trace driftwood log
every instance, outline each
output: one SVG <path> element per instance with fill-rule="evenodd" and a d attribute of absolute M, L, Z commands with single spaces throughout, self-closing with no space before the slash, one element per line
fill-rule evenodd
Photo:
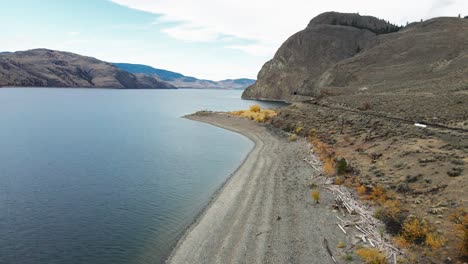
<path fill-rule="evenodd" d="M 339 223 L 337 223 L 338 228 L 346 235 L 350 235 L 354 229 L 355 236 L 360 239 L 364 243 L 386 254 L 388 263 L 397 263 L 397 256 L 403 255 L 403 252 L 393 245 L 390 240 L 389 236 L 381 233 L 378 228 L 383 226 L 383 223 L 373 217 L 373 212 L 369 206 L 365 205 L 348 189 L 341 185 L 335 185 L 333 179 L 325 176 L 323 169 L 323 165 L 311 148 L 309 154 L 304 160 L 318 173 L 313 178 L 314 183 L 320 188 L 328 190 L 333 193 L 335 203 L 334 207 L 343 212 L 343 216 L 348 216 L 349 220 L 345 220 L 337 216 Z M 328 253 L 334 258 L 328 248 Z M 324 247 L 327 240 L 324 238 Z"/>

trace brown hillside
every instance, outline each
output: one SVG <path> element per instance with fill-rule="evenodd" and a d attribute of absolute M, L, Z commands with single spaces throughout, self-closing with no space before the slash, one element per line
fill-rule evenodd
<path fill-rule="evenodd" d="M 22 86 L 45 87 L 70 87 L 123 88 L 175 88 L 171 85 L 163 82 L 153 77 L 147 76 L 137 76 L 119 69 L 110 63 L 104 62 L 94 58 L 82 56 L 76 54 L 65 52 L 43 49 L 32 50 L 10 53 L 0 53 L 0 86 Z"/>

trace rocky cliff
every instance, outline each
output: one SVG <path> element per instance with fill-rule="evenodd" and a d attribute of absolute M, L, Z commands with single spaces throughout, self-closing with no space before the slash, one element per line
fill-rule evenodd
<path fill-rule="evenodd" d="M 279 49 L 272 60 L 268 61 L 259 72 L 257 82 L 244 92 L 243 98 L 257 98 L 296 101 L 325 97 L 329 100 L 359 108 L 365 102 L 375 103 L 377 110 L 388 110 L 396 107 L 395 111 L 408 111 L 413 109 L 409 105 L 416 97 L 424 105 L 434 105 L 433 109 L 419 108 L 422 117 L 427 117 L 427 110 L 433 114 L 438 111 L 438 101 L 450 106 L 462 97 L 466 99 L 468 86 L 468 19 L 454 18 L 436 18 L 419 23 L 413 23 L 405 27 L 401 28 L 374 17 L 328 12 L 315 17 L 305 29 L 290 37 Z M 395 103 L 401 99 L 405 101 L 404 107 Z"/>
<path fill-rule="evenodd" d="M 164 88 L 175 88 L 175 87 L 152 76 L 140 75 L 135 75 L 120 69 L 109 63 L 100 60 L 71 53 L 44 49 L 34 49 L 36 50 L 23 51 L 10 53 L 8 52 L 0 53 L 0 86 L 20 86 L 43 87 L 73 87 L 96 88 L 114 88 L 141 89 Z"/>

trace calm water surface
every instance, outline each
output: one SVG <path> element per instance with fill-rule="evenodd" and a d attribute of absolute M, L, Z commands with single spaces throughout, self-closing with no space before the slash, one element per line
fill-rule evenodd
<path fill-rule="evenodd" d="M 197 90 L 106 90 L 30 88 L 1 88 L 0 96 L 0 263 L 45 263 L 49 264 L 58 263 L 161 263 L 184 230 L 207 203 L 210 197 L 239 165 L 254 144 L 238 134 L 179 117 L 202 109 L 223 110 L 243 109 L 256 102 L 240 100 L 241 91 Z M 277 104 L 260 103 L 270 108 Z"/>

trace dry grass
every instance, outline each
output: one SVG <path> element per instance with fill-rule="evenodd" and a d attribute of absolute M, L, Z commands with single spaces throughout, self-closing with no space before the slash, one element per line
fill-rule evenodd
<path fill-rule="evenodd" d="M 465 258 L 468 258 L 468 214 L 464 208 L 460 208 L 450 215 L 450 220 L 455 223 L 455 232 L 456 236 L 460 242 L 459 243 L 459 251 L 461 256 Z"/>
<path fill-rule="evenodd" d="M 386 216 L 396 220 L 397 219 L 398 219 L 401 213 L 402 209 L 400 201 L 396 200 L 387 200 L 381 205 L 383 209 L 383 212 Z"/>
<path fill-rule="evenodd" d="M 362 259 L 364 263 L 369 264 L 385 264 L 387 263 L 385 255 L 378 250 L 373 248 L 361 248 L 356 251 L 356 254 Z"/>
<path fill-rule="evenodd" d="M 253 105 L 249 107 L 249 110 L 244 110 L 234 111 L 230 112 L 230 114 L 250 119 L 260 123 L 269 122 L 273 117 L 277 115 L 276 111 L 269 109 L 264 109 L 263 111 L 259 105 Z"/>
<path fill-rule="evenodd" d="M 397 246 L 402 249 L 406 249 L 410 247 L 411 245 L 405 238 L 400 235 L 399 236 L 395 236 L 393 239 L 393 241 L 395 244 Z"/>
<path fill-rule="evenodd" d="M 438 234 L 435 232 L 431 232 L 426 235 L 425 244 L 425 245 L 433 250 L 439 249 L 440 248 L 445 244 L 446 240 L 446 239 L 442 237 Z"/>
<path fill-rule="evenodd" d="M 309 141 L 311 142 L 314 153 L 316 153 L 319 157 L 323 164 L 325 174 L 329 176 L 335 175 L 336 171 L 335 166 L 336 168 L 336 163 L 337 155 L 336 151 L 330 146 L 327 144 L 321 141 L 315 134 L 315 130 L 311 130 L 309 133 Z"/>
<path fill-rule="evenodd" d="M 342 177 L 336 177 L 335 180 L 335 185 L 342 185 L 345 181 L 346 180 Z"/>
<path fill-rule="evenodd" d="M 303 129 L 303 127 L 302 126 L 298 126 L 296 127 L 294 132 L 297 134 L 299 134 Z"/>
<path fill-rule="evenodd" d="M 426 237 L 432 229 L 425 220 L 421 220 L 415 217 L 406 220 L 403 224 L 402 236 L 407 242 L 416 244 L 420 244 L 425 241 Z"/>
<path fill-rule="evenodd" d="M 360 187 L 356 187 L 358 188 L 356 189 L 359 194 L 362 195 L 366 194 L 367 193 L 367 189 L 366 186 L 362 185 L 358 186 Z"/>

